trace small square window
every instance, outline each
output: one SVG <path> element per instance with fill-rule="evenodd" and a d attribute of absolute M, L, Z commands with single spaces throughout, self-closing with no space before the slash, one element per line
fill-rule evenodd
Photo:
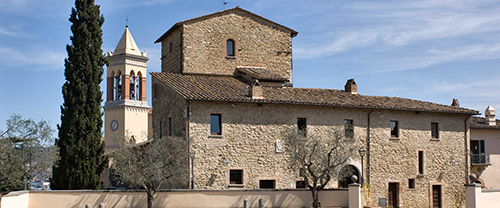
<path fill-rule="evenodd" d="M 262 189 L 274 189 L 276 184 L 276 180 L 260 180 L 259 183 L 259 188 Z"/>
<path fill-rule="evenodd" d="M 296 189 L 302 188 L 306 188 L 306 185 L 304 180 L 297 180 L 296 183 Z"/>
<path fill-rule="evenodd" d="M 347 138 L 353 138 L 354 136 L 354 129 L 353 120 L 346 119 L 344 120 L 345 136 Z"/>
<path fill-rule="evenodd" d="M 297 125 L 299 133 L 299 135 L 306 137 L 307 133 L 307 123 L 306 118 L 297 118 Z"/>
<path fill-rule="evenodd" d="M 242 185 L 243 183 L 243 170 L 230 170 L 230 178 L 229 180 L 230 184 L 237 185 Z"/>
<path fill-rule="evenodd" d="M 211 135 L 222 135 L 221 116 L 221 114 L 211 114 L 210 117 L 210 127 Z"/>
<path fill-rule="evenodd" d="M 393 137 L 398 138 L 399 136 L 399 128 L 398 121 L 391 121 L 390 123 L 391 133 L 391 137 Z"/>
<path fill-rule="evenodd" d="M 408 182 L 408 188 L 411 189 L 415 189 L 415 179 L 409 179 Z"/>
<path fill-rule="evenodd" d="M 432 138 L 438 139 L 439 137 L 439 128 L 438 123 L 432 122 L 431 125 L 431 134 Z"/>

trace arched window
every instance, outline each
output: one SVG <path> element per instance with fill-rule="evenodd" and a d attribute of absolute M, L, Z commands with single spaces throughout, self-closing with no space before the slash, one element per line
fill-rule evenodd
<path fill-rule="evenodd" d="M 133 71 L 132 70 L 130 77 L 130 100 L 136 100 L 136 77 Z"/>
<path fill-rule="evenodd" d="M 234 40 L 230 39 L 228 39 L 226 43 L 227 50 L 227 54 L 225 55 L 230 56 L 235 56 L 235 44 Z"/>
<path fill-rule="evenodd" d="M 136 90 L 136 100 L 141 100 L 142 92 L 142 73 L 140 72 L 139 71 L 137 75 Z"/>
<path fill-rule="evenodd" d="M 115 84 L 116 82 L 115 91 L 115 100 L 121 100 L 122 98 L 122 79 L 121 72 L 117 72 L 119 73 L 115 76 L 116 81 Z"/>

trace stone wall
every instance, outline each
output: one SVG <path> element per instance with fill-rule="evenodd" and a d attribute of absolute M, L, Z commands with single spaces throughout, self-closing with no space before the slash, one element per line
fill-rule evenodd
<path fill-rule="evenodd" d="M 297 173 L 288 168 L 286 153 L 276 153 L 275 141 L 282 139 L 282 133 L 291 128 L 296 128 L 298 116 L 307 118 L 307 131 L 327 137 L 332 130 L 343 131 L 344 119 L 354 119 L 356 141 L 359 146 L 367 138 L 368 110 L 290 105 L 255 104 L 235 103 L 191 102 L 189 130 L 193 144 L 191 148 L 196 152 L 195 171 L 196 187 L 207 189 L 258 188 L 260 179 L 276 179 L 276 188 L 295 188 L 295 181 L 299 178 Z M 370 129 L 369 162 L 365 164 L 365 177 L 370 183 L 365 192 L 366 200 L 372 206 L 377 205 L 379 197 L 388 198 L 388 182 L 399 182 L 400 205 L 410 207 L 427 207 L 431 201 L 431 184 L 442 184 L 444 207 L 452 207 L 456 203 L 463 203 L 464 184 L 466 183 L 464 139 L 464 124 L 465 116 L 431 113 L 421 113 L 398 111 L 375 111 L 370 114 Z M 222 136 L 210 136 L 210 117 L 211 113 L 220 113 L 222 122 Z M 229 181 L 229 169 L 243 169 L 243 186 L 230 186 Z M 399 139 L 390 139 L 390 120 L 399 120 L 400 134 Z M 419 176 L 417 153 L 420 150 L 424 151 L 424 174 Z M 431 122 L 439 122 L 440 139 L 431 139 Z M 355 154 L 351 163 L 360 170 L 360 156 Z M 415 189 L 408 189 L 408 181 L 411 178 L 416 180 Z M 327 187 L 337 187 L 337 180 L 332 180 Z"/>
<path fill-rule="evenodd" d="M 291 79 L 292 73 L 292 45 L 290 33 L 277 28 L 268 22 L 242 12 L 236 11 L 234 12 L 184 24 L 182 27 L 182 57 L 176 54 L 172 55 L 177 59 L 170 58 L 167 52 L 170 42 L 173 38 L 175 47 L 179 44 L 174 40 L 179 40 L 178 36 L 180 32 L 176 31 L 162 41 L 162 56 L 166 55 L 166 59 L 162 65 L 162 71 L 175 71 L 176 61 L 183 59 L 182 73 L 204 73 L 233 75 L 237 66 L 253 66 L 266 67 L 271 71 L 283 77 Z M 226 41 L 232 38 L 235 42 L 235 57 L 226 57 Z"/>
<path fill-rule="evenodd" d="M 154 108 L 154 112 L 152 116 L 152 121 L 154 138 L 159 138 L 169 136 L 186 137 L 186 121 L 184 115 L 184 113 L 187 108 L 188 104 L 182 97 L 175 93 L 173 91 L 153 77 L 152 79 L 153 93 L 152 100 Z M 178 179 L 173 179 L 173 181 L 181 181 L 178 183 L 184 185 L 174 187 L 169 184 L 165 185 L 169 188 L 185 188 L 189 187 L 190 169 L 186 169 L 184 174 L 180 175 Z M 170 119 L 172 127 L 169 128 Z M 186 150 L 185 154 L 190 153 Z M 173 131 L 169 134 L 170 129 Z M 186 163 L 190 163 L 190 161 L 186 161 Z"/>
<path fill-rule="evenodd" d="M 184 100 L 181 96 L 175 93 L 169 88 L 165 85 L 153 77 L 153 82 L 152 83 L 153 89 L 153 93 L 152 100 L 154 108 L 154 112 L 152 117 L 153 131 L 156 138 L 162 137 L 170 135 L 175 136 L 185 137 L 186 133 L 186 122 L 184 114 L 188 106 L 188 102 Z M 172 131 L 169 135 L 169 119 L 173 120 L 172 121 Z"/>
<path fill-rule="evenodd" d="M 300 178 L 296 172 L 288 167 L 288 158 L 286 153 L 276 152 L 276 140 L 283 140 L 283 134 L 288 132 L 290 128 L 296 128 L 298 117 L 307 117 L 307 133 L 323 136 L 329 136 L 333 129 L 343 131 L 344 119 L 353 119 L 355 123 L 355 137 L 358 142 L 366 135 L 365 130 L 366 113 L 359 111 L 352 112 L 345 109 L 335 109 L 323 107 L 314 107 L 264 104 L 260 107 L 256 104 L 199 102 L 191 102 L 190 107 L 190 119 L 189 130 L 193 143 L 192 148 L 196 153 L 195 169 L 196 187 L 210 189 L 245 188 L 259 188 L 259 179 L 276 179 L 276 188 L 295 188 L 295 181 Z M 222 136 L 210 136 L 210 117 L 211 113 L 220 113 L 222 122 Z M 244 186 L 230 186 L 229 181 L 229 169 L 243 169 L 243 180 Z M 353 155 L 353 163 L 359 170 L 360 164 L 358 155 Z M 327 187 L 336 187 L 336 181 L 332 180 Z M 214 177 L 213 183 L 210 183 L 210 177 Z M 227 159 L 227 164 L 223 161 Z"/>
<path fill-rule="evenodd" d="M 369 180 L 372 205 L 377 205 L 379 197 L 388 198 L 388 182 L 399 182 L 400 203 L 401 207 L 430 207 L 431 185 L 441 185 L 443 194 L 443 207 L 460 207 L 464 201 L 464 186 L 466 182 L 465 140 L 464 136 L 465 128 L 465 116 L 452 115 L 446 114 L 385 111 L 376 111 L 371 114 Z M 398 139 L 391 138 L 390 131 L 390 120 L 399 121 L 400 135 Z M 424 151 L 424 174 L 420 175 L 418 171 L 418 151 Z M 439 139 L 431 139 L 431 122 L 439 122 Z M 415 189 L 409 189 L 408 179 L 415 179 Z"/>
<path fill-rule="evenodd" d="M 174 31 L 161 42 L 161 48 L 162 46 L 161 53 L 162 51 L 161 64 L 162 72 L 166 72 L 181 73 L 182 69 L 182 56 L 181 58 L 182 50 L 182 34 L 184 28 L 180 27 Z"/>

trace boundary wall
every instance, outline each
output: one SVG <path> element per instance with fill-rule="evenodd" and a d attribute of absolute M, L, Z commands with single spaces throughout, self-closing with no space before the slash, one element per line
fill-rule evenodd
<path fill-rule="evenodd" d="M 301 190 L 163 190 L 156 193 L 154 199 L 153 207 L 176 207 L 180 208 L 191 207 L 244 207 L 245 199 L 248 208 L 255 207 L 259 207 L 259 200 L 262 200 L 263 207 L 311 207 L 312 203 L 311 191 L 307 189 Z M 147 201 L 146 192 L 137 190 L 117 191 L 74 190 L 58 191 L 24 191 L 12 192 L 2 197 L 1 208 L 43 208 L 47 207 L 54 208 L 83 208 L 89 205 L 94 208 L 104 205 L 103 207 L 136 207 L 138 208 L 147 207 Z M 319 196 L 322 207 L 342 207 L 359 208 L 360 194 L 360 190 L 359 186 L 350 186 L 349 189 L 330 189 L 319 191 Z M 356 199 L 358 203 L 352 203 L 350 207 L 350 202 L 356 202 Z M 359 194 L 350 194 L 355 192 Z"/>

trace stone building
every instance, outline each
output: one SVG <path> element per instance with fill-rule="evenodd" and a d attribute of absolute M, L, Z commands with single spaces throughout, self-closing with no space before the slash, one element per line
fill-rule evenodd
<path fill-rule="evenodd" d="M 499 175 L 500 171 L 500 120 L 496 119 L 495 110 L 492 106 L 488 106 L 485 110 L 485 117 L 473 117 L 470 121 L 470 135 L 471 172 L 477 175 L 480 183 L 482 184 L 483 188 L 500 188 L 500 179 Z"/>
<path fill-rule="evenodd" d="M 356 144 L 367 150 L 363 162 L 358 154 L 352 156 L 351 164 L 345 167 L 365 176 L 365 203 L 374 206 L 385 203 L 394 207 L 451 207 L 464 201 L 463 195 L 468 173 L 467 151 L 468 131 L 467 119 L 478 111 L 463 108 L 395 97 L 371 96 L 358 94 L 356 81 L 348 80 L 343 90 L 302 88 L 293 87 L 292 72 L 291 39 L 297 35 L 295 31 L 237 7 L 177 23 L 155 42 L 162 44 L 162 73 L 152 73 L 153 99 L 153 130 L 156 137 L 171 136 L 182 136 L 190 139 L 191 143 L 186 153 L 192 155 L 190 169 L 186 171 L 190 186 L 199 189 L 241 189 L 274 188 L 283 189 L 304 187 L 296 171 L 288 169 L 287 154 L 281 147 L 282 133 L 292 128 L 305 129 L 309 132 L 324 136 L 333 131 L 353 131 Z M 344 186 L 345 178 L 338 178 L 331 181 L 328 187 L 333 188 Z"/>

